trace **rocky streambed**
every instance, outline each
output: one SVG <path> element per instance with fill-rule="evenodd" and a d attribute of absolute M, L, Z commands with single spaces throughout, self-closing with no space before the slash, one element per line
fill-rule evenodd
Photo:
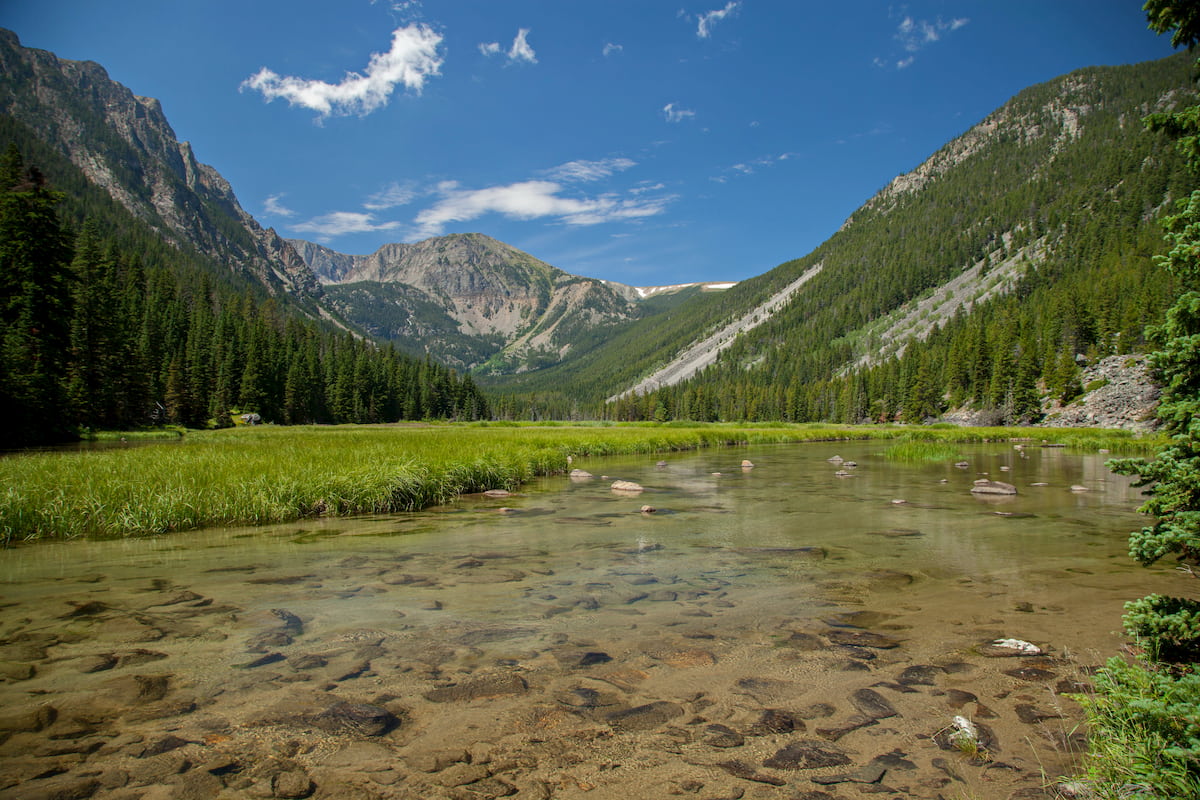
<path fill-rule="evenodd" d="M 1072 693 L 1085 692 L 1095 666 L 1118 649 L 1120 602 L 1141 592 L 1146 574 L 1119 559 L 1122 537 L 1094 532 L 1134 523 L 1119 486 L 1081 498 L 1067 488 L 1090 475 L 1029 470 L 1015 480 L 1051 477 L 1044 500 L 1009 500 L 1003 516 L 968 493 L 973 472 L 948 488 L 920 470 L 908 477 L 909 503 L 890 504 L 900 474 L 856 452 L 861 480 L 836 479 L 815 450 L 755 453 L 755 472 L 715 477 L 710 453 L 635 474 L 660 510 L 651 516 L 597 484 L 550 483 L 520 498 L 470 500 L 429 514 L 184 535 L 154 541 L 51 545 L 6 553 L 0 632 L 0 797 L 17 798 L 639 798 L 1054 797 L 1055 778 L 1077 770 L 1084 739 Z M 807 500 L 781 501 L 778 489 L 800 477 Z"/>

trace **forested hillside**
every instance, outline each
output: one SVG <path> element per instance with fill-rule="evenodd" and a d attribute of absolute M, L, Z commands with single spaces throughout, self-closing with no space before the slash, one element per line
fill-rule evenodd
<path fill-rule="evenodd" d="M 431 416 L 477 418 L 488 415 L 487 403 L 471 381 L 439 365 L 405 356 L 331 325 L 314 322 L 238 276 L 215 276 L 202 257 L 164 244 L 152 229 L 89 184 L 72 165 L 44 146 L 22 125 L 6 118 L 0 137 L 5 154 L 0 165 L 0 299 L 0 447 L 22 446 L 69 439 L 81 428 L 128 428 L 154 423 L 230 425 L 232 412 L 252 412 L 275 422 L 380 422 Z M 73 191 L 58 191 L 48 176 L 60 176 Z"/>
<path fill-rule="evenodd" d="M 691 380 L 618 400 L 605 413 L 619 419 L 926 420 L 955 405 L 979 409 L 994 422 L 1028 422 L 1037 416 L 1041 397 L 1071 398 L 1078 390 L 1079 363 L 1099 357 L 1142 350 L 1144 325 L 1159 317 L 1175 293 L 1169 276 L 1151 268 L 1150 257 L 1162 248 L 1154 216 L 1166 205 L 1187 192 L 1184 164 L 1169 141 L 1145 133 L 1141 120 L 1146 114 L 1192 102 L 1190 61 L 1182 55 L 1147 64 L 1082 70 L 1025 91 L 907 175 L 898 178 L 855 213 L 837 233 L 816 250 L 679 316 L 708 321 L 754 292 L 761 296 L 819 264 L 824 268 L 784 309 L 726 350 L 716 364 Z M 594 374 L 586 388 L 594 392 L 648 372 L 667 355 L 648 346 L 607 375 Z M 663 341 L 672 348 L 679 340 L 667 324 Z M 963 276 L 958 293 L 946 288 Z M 651 337 L 644 331 L 629 334 L 644 341 Z"/>

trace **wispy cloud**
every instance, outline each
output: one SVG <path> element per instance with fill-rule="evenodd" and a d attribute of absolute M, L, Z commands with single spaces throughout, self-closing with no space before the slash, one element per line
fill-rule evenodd
<path fill-rule="evenodd" d="M 664 184 L 660 182 L 656 183 L 652 183 L 648 181 L 643 181 L 637 186 L 629 190 L 630 193 L 635 195 L 653 191 L 659 191 L 666 188 Z"/>
<path fill-rule="evenodd" d="M 408 204 L 422 194 L 413 182 L 400 183 L 392 182 L 382 190 L 371 195 L 363 204 L 364 208 L 375 211 L 387 209 Z"/>
<path fill-rule="evenodd" d="M 444 182 L 437 187 L 439 202 L 417 214 L 411 238 L 422 239 L 441 234 L 450 223 L 472 221 L 492 212 L 512 219 L 525 220 L 551 218 L 568 225 L 591 225 L 609 222 L 634 220 L 660 214 L 674 198 L 665 196 L 646 198 L 622 198 L 616 194 L 605 194 L 593 197 L 572 197 L 563 195 L 563 184 L 553 181 L 533 180 L 478 189 L 462 189 L 456 181 Z"/>
<path fill-rule="evenodd" d="M 269 101 L 279 98 L 286 99 L 290 105 L 313 109 L 323 118 L 332 114 L 364 116 L 386 105 L 396 86 L 400 85 L 419 94 L 427 78 L 438 75 L 443 62 L 439 49 L 443 37 L 425 25 L 410 25 L 393 31 L 391 48 L 387 53 L 372 53 L 365 74 L 351 72 L 338 84 L 289 76 L 282 76 L 265 67 L 242 83 L 239 88 L 259 91 Z"/>
<path fill-rule="evenodd" d="M 730 0 L 723 8 L 711 11 L 698 15 L 697 37 L 704 39 L 711 37 L 712 26 L 716 23 L 737 12 L 741 6 L 740 0 Z"/>
<path fill-rule="evenodd" d="M 509 63 L 522 61 L 535 64 L 537 63 L 536 53 L 529 44 L 527 38 L 531 30 L 526 28 L 520 28 L 509 49 L 505 54 Z M 480 43 L 478 47 L 480 52 L 486 56 L 500 55 L 503 51 L 501 46 L 497 41 L 488 43 Z"/>
<path fill-rule="evenodd" d="M 747 162 L 742 162 L 734 164 L 724 170 L 723 174 L 711 177 L 710 180 L 717 183 L 726 183 L 730 177 L 752 175 L 764 168 L 772 167 L 783 161 L 789 160 L 794 154 L 787 152 L 781 154 L 762 156 Z"/>
<path fill-rule="evenodd" d="M 623 52 L 623 45 L 610 42 L 605 44 L 602 53 L 606 57 Z"/>
<path fill-rule="evenodd" d="M 569 182 L 584 182 L 602 179 L 636 166 L 636 162 L 627 158 L 612 158 L 595 161 L 583 160 L 571 161 L 545 171 L 545 175 L 553 180 Z"/>
<path fill-rule="evenodd" d="M 281 200 L 285 193 L 276 194 L 268 196 L 264 203 L 264 214 L 282 217 L 291 217 L 295 215 L 295 211 L 283 205 Z"/>
<path fill-rule="evenodd" d="M 396 229 L 401 225 L 396 221 L 376 222 L 373 214 L 357 212 L 332 212 L 292 226 L 291 229 L 295 231 L 315 234 L 318 241 L 328 241 L 339 236 L 357 233 L 364 233 Z"/>
<path fill-rule="evenodd" d="M 968 18 L 957 18 L 947 21 L 939 17 L 932 21 L 915 19 L 906 15 L 901 21 L 893 38 L 898 42 L 906 55 L 895 60 L 878 57 L 873 60 L 875 64 L 882 67 L 893 66 L 897 69 L 904 69 L 913 64 L 917 53 L 926 47 L 941 40 L 943 35 L 957 30 L 970 23 Z"/>
<path fill-rule="evenodd" d="M 677 108 L 675 103 L 669 103 L 661 109 L 667 122 L 677 123 L 687 119 L 695 118 L 695 111 L 681 108 Z"/>

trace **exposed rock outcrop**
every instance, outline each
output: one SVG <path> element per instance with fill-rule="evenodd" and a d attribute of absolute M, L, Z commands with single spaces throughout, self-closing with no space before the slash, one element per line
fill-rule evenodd
<path fill-rule="evenodd" d="M 0 28 L 0 73 L 12 79 L 0 81 L 0 111 L 38 132 L 45 143 L 62 153 L 92 181 L 128 210 L 163 235 L 164 239 L 182 248 L 191 247 L 236 271 L 244 272 L 276 294 L 286 293 L 301 298 L 321 296 L 320 284 L 303 260 L 273 229 L 264 229 L 241 207 L 228 182 L 212 167 L 198 162 L 189 143 L 179 142 L 157 99 L 138 96 L 110 78 L 104 68 L 93 62 L 61 59 L 47 51 L 22 47 L 15 33 Z"/>

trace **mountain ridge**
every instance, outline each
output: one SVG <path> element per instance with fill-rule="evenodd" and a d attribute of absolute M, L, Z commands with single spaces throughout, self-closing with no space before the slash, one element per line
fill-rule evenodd
<path fill-rule="evenodd" d="M 110 78 L 103 66 L 94 62 L 63 59 L 48 51 L 23 47 L 16 33 L 0 28 L 0 111 L 38 132 L 41 140 L 60 152 L 129 211 L 178 247 L 188 246 L 258 281 L 272 293 L 310 301 L 320 297 L 321 286 L 301 257 L 272 229 L 263 227 L 241 207 L 228 181 L 214 168 L 198 161 L 189 142 L 179 142 L 157 99 L 141 96 Z"/>
<path fill-rule="evenodd" d="M 726 286 L 730 284 L 693 284 L 664 287 L 630 287 L 620 283 L 570 274 L 510 245 L 481 233 L 456 233 L 412 243 L 388 243 L 367 255 L 350 255 L 302 239 L 287 240 L 323 284 L 326 298 L 342 315 L 377 335 L 400 344 L 421 337 L 426 351 L 454 365 L 494 373 L 529 371 L 566 359 L 584 343 L 594 342 L 607 330 L 638 318 L 640 305 L 647 297 L 674 294 L 693 286 Z M 445 312 L 444 318 L 434 310 L 439 304 Z"/>

